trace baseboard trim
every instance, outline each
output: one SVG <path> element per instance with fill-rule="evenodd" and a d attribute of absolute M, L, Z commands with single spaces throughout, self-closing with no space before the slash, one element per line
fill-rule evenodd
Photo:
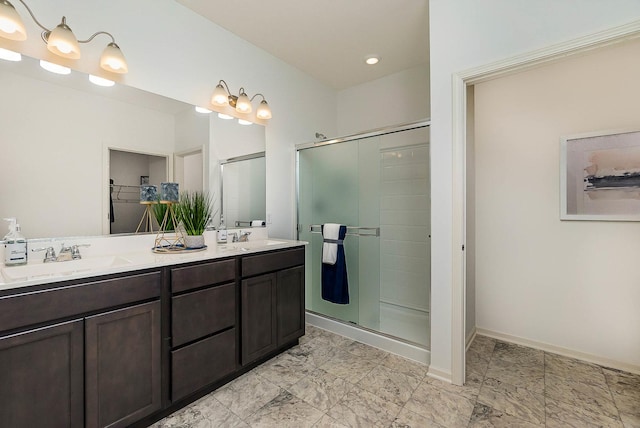
<path fill-rule="evenodd" d="M 556 354 L 600 365 L 606 367 L 640 375 L 640 366 L 626 363 L 595 355 L 586 353 L 579 351 L 550 344 L 494 331 L 482 328 L 476 328 L 476 334 L 493 338 L 504 341 L 537 349 Z"/>
<path fill-rule="evenodd" d="M 430 365 L 430 351 L 423 348 L 384 336 L 375 333 L 364 329 L 327 318 L 312 313 L 306 312 L 306 322 L 312 325 L 380 349 L 426 365 Z"/>
<path fill-rule="evenodd" d="M 468 350 L 471 345 L 477 334 L 477 330 L 475 326 L 474 326 L 467 336 L 466 338 L 466 342 L 465 351 L 469 351 Z"/>
<path fill-rule="evenodd" d="M 452 383 L 452 375 L 450 371 L 447 371 L 436 368 L 432 366 L 430 366 L 428 372 L 427 371 L 427 376 L 449 383 Z"/>

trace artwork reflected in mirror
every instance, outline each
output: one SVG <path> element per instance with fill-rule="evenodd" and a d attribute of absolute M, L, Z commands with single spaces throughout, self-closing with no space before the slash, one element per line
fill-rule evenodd
<path fill-rule="evenodd" d="M 227 227 L 264 227 L 266 223 L 266 198 L 265 175 L 265 161 L 264 152 L 232 159 L 221 162 L 222 184 L 222 210 Z"/>

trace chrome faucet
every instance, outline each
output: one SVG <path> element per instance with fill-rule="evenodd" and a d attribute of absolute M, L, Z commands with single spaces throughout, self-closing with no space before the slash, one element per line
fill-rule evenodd
<path fill-rule="evenodd" d="M 240 231 L 240 236 L 238 240 L 240 242 L 248 242 L 249 238 L 249 234 L 250 236 L 251 232 L 244 232 Z"/>
<path fill-rule="evenodd" d="M 78 260 L 82 258 L 80 252 L 79 247 L 87 247 L 91 244 L 82 244 L 65 247 L 63 242 L 59 253 L 56 257 L 56 252 L 52 246 L 33 249 L 32 248 L 32 252 L 45 251 L 44 263 L 54 262 L 58 262 L 74 260 Z"/>

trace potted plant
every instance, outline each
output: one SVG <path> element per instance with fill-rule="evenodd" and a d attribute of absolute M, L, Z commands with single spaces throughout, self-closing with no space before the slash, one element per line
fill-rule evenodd
<path fill-rule="evenodd" d="M 179 203 L 175 206 L 177 222 L 180 222 L 186 232 L 185 241 L 187 248 L 204 248 L 204 238 L 203 234 L 208 221 L 211 215 L 213 206 L 211 198 L 206 192 L 196 191 L 190 192 L 181 192 Z"/>

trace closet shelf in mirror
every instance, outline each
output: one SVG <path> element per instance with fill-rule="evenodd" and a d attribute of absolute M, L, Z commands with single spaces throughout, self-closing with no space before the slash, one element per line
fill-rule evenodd
<path fill-rule="evenodd" d="M 111 192 L 111 198 L 113 203 L 140 203 L 140 185 L 124 185 L 110 184 Z"/>

